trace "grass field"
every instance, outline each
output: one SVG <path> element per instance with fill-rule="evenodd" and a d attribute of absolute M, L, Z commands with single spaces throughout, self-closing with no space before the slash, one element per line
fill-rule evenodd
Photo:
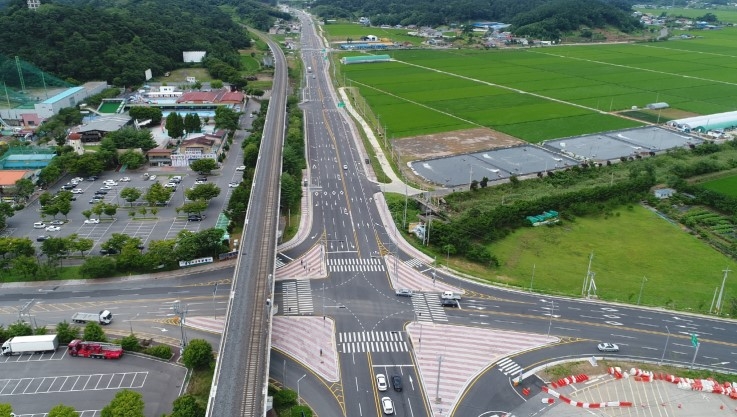
<path fill-rule="evenodd" d="M 592 265 L 599 296 L 604 299 L 636 303 L 644 276 L 647 280 L 642 291 L 642 304 L 673 307 L 698 311 L 708 310 L 716 287 L 720 285 L 725 267 L 735 270 L 735 262 L 714 250 L 695 237 L 639 205 L 630 209 L 624 208 L 608 218 L 584 218 L 553 227 L 523 228 L 490 247 L 491 251 L 499 257 L 503 265 L 497 272 L 503 280 L 528 289 L 535 266 L 533 288 L 539 291 L 579 295 L 587 269 L 590 253 L 594 253 Z M 727 280 L 725 301 L 737 292 L 737 281 Z"/>
<path fill-rule="evenodd" d="M 716 8 L 702 9 L 670 8 L 666 10 L 662 9 L 635 9 L 638 11 L 655 15 L 659 15 L 663 12 L 666 12 L 668 16 L 682 16 L 691 18 L 695 18 L 703 16 L 707 13 L 711 13 L 717 16 L 720 21 L 726 22 L 737 23 L 737 8 L 726 6 L 716 6 Z"/>
<path fill-rule="evenodd" d="M 736 175 L 705 182 L 700 185 L 704 188 L 729 196 L 733 197 L 737 197 L 737 175 Z"/>
<path fill-rule="evenodd" d="M 337 23 L 335 24 L 329 24 L 322 26 L 323 29 L 329 42 L 344 42 L 349 38 L 355 41 L 359 41 L 361 37 L 369 35 L 377 36 L 380 39 L 386 39 L 395 42 L 409 42 L 415 45 L 419 45 L 424 39 L 419 37 L 407 35 L 409 29 L 384 29 L 377 27 L 367 27 L 360 24 L 346 23 Z"/>
<path fill-rule="evenodd" d="M 737 28 L 726 28 L 720 31 L 698 32 L 701 38 L 657 43 L 574 46 L 494 51 L 459 50 L 400 50 L 388 52 L 396 62 L 338 66 L 347 85 L 358 86 L 390 135 L 397 138 L 482 126 L 490 127 L 531 142 L 636 126 L 635 122 L 605 113 L 630 109 L 658 101 L 667 102 L 672 108 L 695 114 L 706 114 L 734 110 L 737 106 L 737 61 L 731 58 L 737 56 Z"/>

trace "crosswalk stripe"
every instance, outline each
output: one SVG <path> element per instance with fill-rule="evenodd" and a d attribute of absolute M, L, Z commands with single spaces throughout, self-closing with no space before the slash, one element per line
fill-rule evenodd
<path fill-rule="evenodd" d="M 370 331 L 366 332 L 340 332 L 337 338 L 341 346 L 339 350 L 342 353 L 384 352 L 405 352 L 409 350 L 409 345 L 404 336 L 403 331 Z"/>

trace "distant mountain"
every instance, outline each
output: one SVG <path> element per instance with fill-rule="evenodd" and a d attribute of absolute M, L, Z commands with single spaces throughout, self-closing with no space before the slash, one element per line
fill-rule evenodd
<path fill-rule="evenodd" d="M 627 0 L 317 0 L 312 7 L 312 12 L 326 18 L 345 18 L 356 20 L 360 17 L 368 17 L 373 25 L 399 25 L 435 26 L 455 24 L 465 24 L 477 21 L 498 21 L 512 24 L 515 33 L 548 39 L 558 38 L 565 32 L 577 30 L 583 26 L 590 28 L 614 27 L 624 32 L 629 32 L 639 27 L 639 22 L 632 15 L 631 2 Z"/>

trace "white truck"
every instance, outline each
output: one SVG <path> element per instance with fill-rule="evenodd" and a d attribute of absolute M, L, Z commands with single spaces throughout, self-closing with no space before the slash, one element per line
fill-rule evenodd
<path fill-rule="evenodd" d="M 443 299 L 460 301 L 462 298 L 461 294 L 452 292 L 453 291 L 444 291 L 441 297 Z"/>
<path fill-rule="evenodd" d="M 106 325 L 111 323 L 113 318 L 112 313 L 108 310 L 103 310 L 98 313 L 91 313 L 79 312 L 75 313 L 72 317 L 72 322 L 79 323 L 96 322 L 102 325 Z"/>
<path fill-rule="evenodd" d="M 6 356 L 16 355 L 14 354 L 53 352 L 58 348 L 58 338 L 56 334 L 50 335 L 18 336 L 9 339 L 2 344 L 2 354 Z"/>

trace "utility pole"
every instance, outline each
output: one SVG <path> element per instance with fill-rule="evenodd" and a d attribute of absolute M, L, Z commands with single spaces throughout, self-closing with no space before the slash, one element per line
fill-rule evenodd
<path fill-rule="evenodd" d="M 732 271 L 727 268 L 726 269 L 722 271 L 724 272 L 723 279 L 720 290 L 718 299 L 717 301 L 716 310 L 718 314 L 721 313 L 721 310 L 723 295 L 724 288 L 728 273 Z"/>
<path fill-rule="evenodd" d="M 592 273 L 591 270 L 591 266 L 594 254 L 592 250 L 592 252 L 590 255 L 588 267 L 586 276 L 585 277 L 582 288 L 582 296 L 586 295 L 586 293 L 589 281 L 590 278 Z"/>
<path fill-rule="evenodd" d="M 443 359 L 443 357 L 441 354 L 439 357 L 438 355 L 438 368 L 436 384 L 436 403 L 440 403 L 442 400 L 439 396 L 439 385 L 441 372 L 441 368 Z"/>
<path fill-rule="evenodd" d="M 668 327 L 669 326 L 665 326 L 668 333 L 667 336 L 661 359 L 659 363 L 661 365 L 664 360 L 669 340 L 670 334 Z"/>
<path fill-rule="evenodd" d="M 173 307 L 174 311 L 179 317 L 179 321 L 181 333 L 181 340 L 180 345 L 183 350 L 187 343 L 185 334 L 184 325 L 188 309 L 187 306 L 182 304 L 180 300 L 176 300 Z"/>

